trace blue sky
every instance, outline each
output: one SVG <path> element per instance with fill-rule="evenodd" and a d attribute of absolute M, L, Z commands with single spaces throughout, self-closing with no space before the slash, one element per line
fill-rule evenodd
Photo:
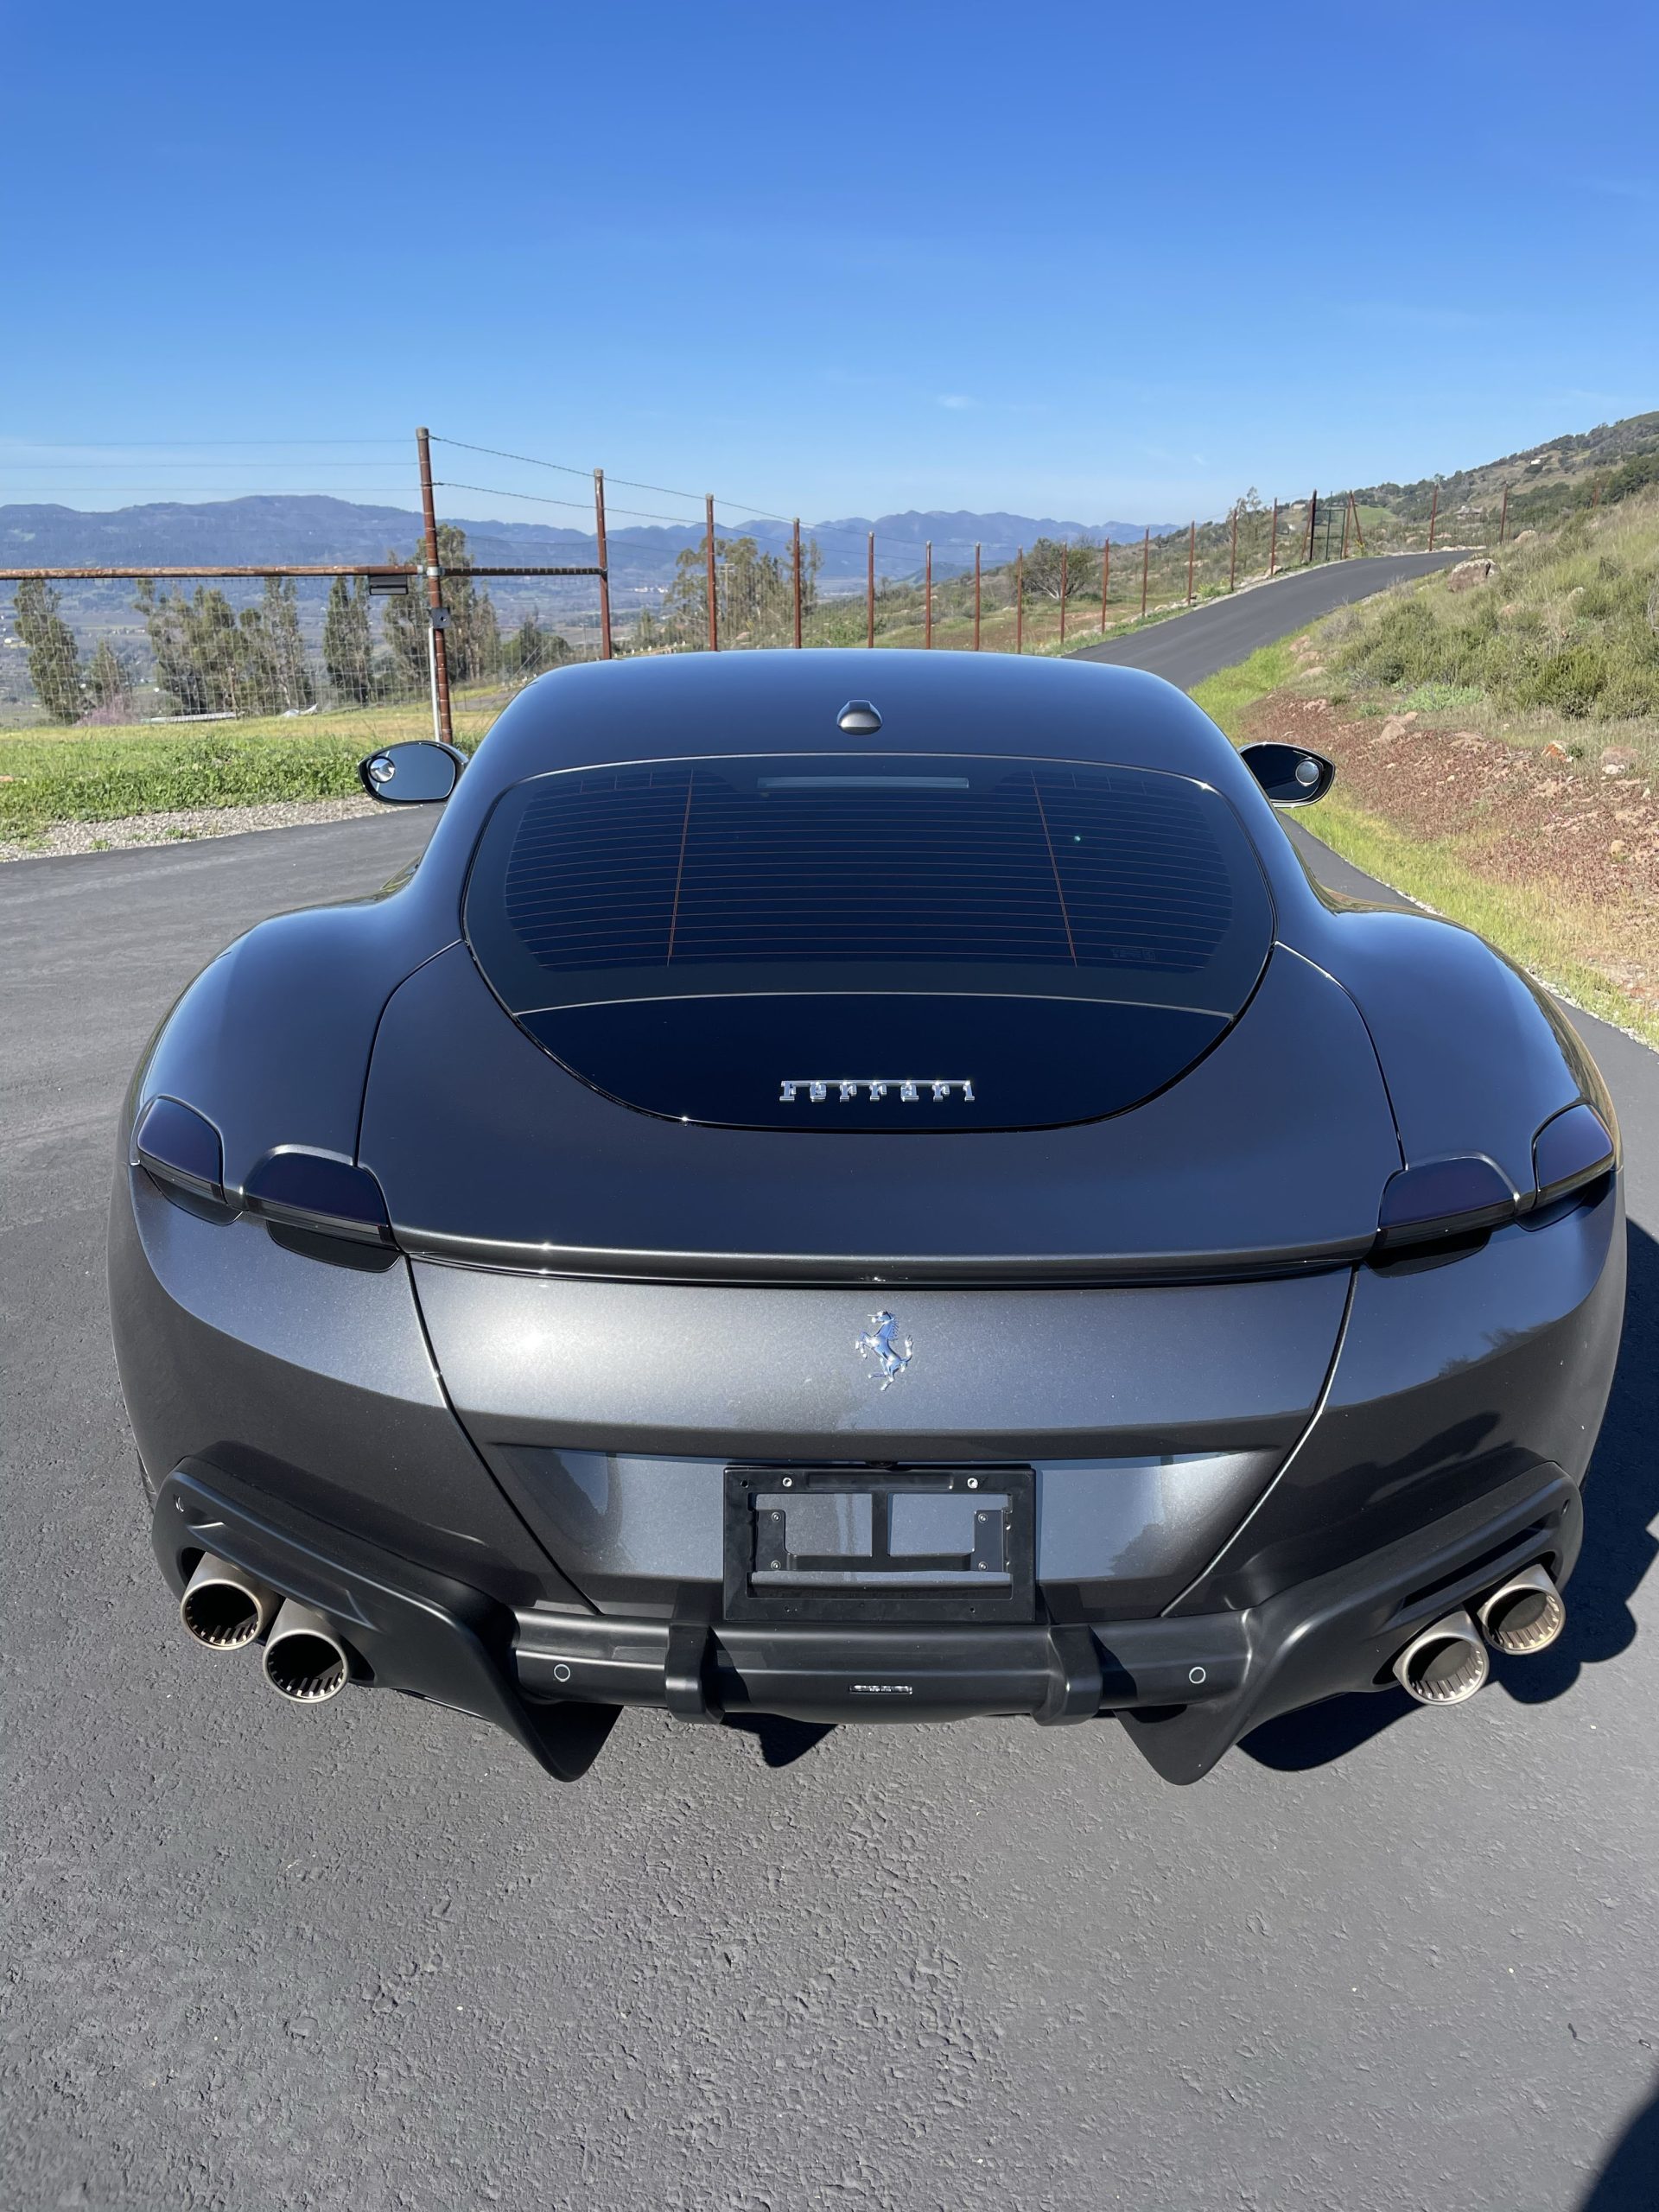
<path fill-rule="evenodd" d="M 918 506 L 1003 508 L 1096 521 L 1218 513 L 1249 484 L 1281 494 L 1449 469 L 1659 403 L 1659 11 L 1648 5 L 1166 5 L 721 4 L 320 6 L 25 8 L 10 0 L 3 201 L 6 336 L 0 346 L 0 500 L 56 499 L 80 507 L 291 488 L 410 504 L 410 426 L 534 455 L 812 518 Z M 582 498 L 579 483 L 478 454 L 445 452 L 440 474 L 497 491 Z M 449 512 L 562 521 L 559 508 L 451 493 Z M 617 503 L 677 514 L 676 502 L 618 491 Z"/>

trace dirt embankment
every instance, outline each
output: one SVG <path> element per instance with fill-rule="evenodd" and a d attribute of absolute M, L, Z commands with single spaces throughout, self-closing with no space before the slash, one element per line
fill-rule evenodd
<path fill-rule="evenodd" d="M 1571 760 L 1562 746 L 1518 747 L 1409 712 L 1356 719 L 1323 696 L 1281 690 L 1247 710 L 1242 735 L 1308 745 L 1338 762 L 1340 791 L 1350 804 L 1440 852 L 1491 884 L 1515 887 L 1589 917 L 1584 957 L 1635 1000 L 1659 1007 L 1659 803 L 1628 748 L 1587 747 L 1585 760 Z"/>

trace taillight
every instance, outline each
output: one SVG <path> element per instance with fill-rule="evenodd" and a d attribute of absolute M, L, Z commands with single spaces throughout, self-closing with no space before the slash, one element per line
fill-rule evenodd
<path fill-rule="evenodd" d="M 286 1243 L 288 1231 L 391 1249 L 393 1242 L 383 1192 L 373 1173 L 335 1155 L 296 1148 L 270 1152 L 253 1167 L 240 1193 L 225 1189 L 221 1140 L 216 1128 L 196 1110 L 171 1097 L 159 1096 L 148 1102 L 135 1128 L 130 1155 L 167 1192 L 193 1212 L 229 1222 L 240 1211 L 260 1218 Z"/>
<path fill-rule="evenodd" d="M 1514 1218 L 1519 1211 L 1519 1198 L 1493 1161 L 1481 1154 L 1414 1165 L 1395 1174 L 1385 1187 L 1379 1215 L 1378 1244 L 1389 1250 L 1473 1234 Z"/>
<path fill-rule="evenodd" d="M 1581 1102 L 1556 1115 L 1538 1130 L 1533 1143 L 1533 1188 L 1516 1193 L 1493 1161 L 1479 1154 L 1422 1163 L 1399 1171 L 1386 1185 L 1379 1213 L 1378 1247 L 1389 1251 L 1475 1235 L 1534 1212 L 1593 1184 L 1614 1166 L 1616 1147 L 1604 1121 L 1592 1107 Z"/>
<path fill-rule="evenodd" d="M 1613 1167 L 1615 1151 L 1612 1137 L 1598 1113 L 1582 1102 L 1565 1110 L 1543 1125 L 1535 1136 L 1533 1152 L 1537 1205 L 1548 1205 L 1599 1179 Z"/>
<path fill-rule="evenodd" d="M 195 1198 L 224 1205 L 222 1150 L 219 1131 L 200 1113 L 169 1096 L 156 1096 L 148 1103 L 135 1128 L 131 1158 L 159 1181 Z"/>
<path fill-rule="evenodd" d="M 242 1195 L 246 1211 L 283 1227 L 389 1247 L 392 1239 L 384 1197 L 376 1177 L 368 1170 L 328 1154 L 285 1149 L 265 1155 L 248 1175 Z"/>

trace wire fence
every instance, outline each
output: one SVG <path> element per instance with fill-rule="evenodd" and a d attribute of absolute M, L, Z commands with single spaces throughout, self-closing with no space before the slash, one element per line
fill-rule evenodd
<path fill-rule="evenodd" d="M 420 514 L 341 505 L 338 516 L 404 523 L 407 542 L 378 556 L 336 562 L 5 568 L 12 605 L 0 604 L 0 723 L 99 729 L 145 723 L 396 713 L 444 735 L 487 721 L 527 682 L 570 661 L 620 655 L 836 645 L 1050 652 L 1294 568 L 1421 545 L 1502 542 L 1509 512 L 1465 502 L 1442 516 L 1436 486 L 1426 518 L 1365 505 L 1353 492 L 1267 503 L 1249 492 L 1223 518 L 1113 539 L 1088 532 L 990 549 L 833 524 L 814 527 L 750 503 L 687 492 L 422 432 L 416 434 Z M 480 499 L 537 509 L 530 524 L 451 520 Z M 479 480 L 524 470 L 545 488 L 531 491 Z M 257 500 L 226 502 L 244 532 Z"/>

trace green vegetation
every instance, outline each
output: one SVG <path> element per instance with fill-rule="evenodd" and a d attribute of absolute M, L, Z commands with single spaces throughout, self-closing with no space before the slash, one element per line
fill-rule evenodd
<path fill-rule="evenodd" d="M 1484 876 L 1460 855 L 1457 838 L 1422 838 L 1355 805 L 1338 785 L 1325 799 L 1300 819 L 1306 830 L 1360 870 L 1440 914 L 1470 927 L 1579 1006 L 1659 1046 L 1659 1015 L 1621 989 L 1584 958 L 1585 947 L 1596 938 L 1596 917 L 1558 883 L 1500 880 Z"/>
<path fill-rule="evenodd" d="M 1649 498 L 1596 513 L 1577 512 L 1553 536 L 1505 550 L 1492 580 L 1458 592 L 1444 578 L 1397 589 L 1325 624 L 1321 637 L 1334 648 L 1334 664 L 1361 683 L 1403 690 L 1398 707 L 1428 713 L 1457 712 L 1488 702 L 1503 714 L 1538 709 L 1567 721 L 1628 721 L 1659 715 L 1659 504 Z"/>
<path fill-rule="evenodd" d="M 1191 696 L 1236 743 L 1240 741 L 1240 720 L 1247 707 L 1291 680 L 1298 670 L 1290 637 L 1257 650 L 1243 662 L 1222 671 L 1195 688 Z"/>
<path fill-rule="evenodd" d="M 418 708 L 317 718 L 254 720 L 182 729 L 119 729 L 0 737 L 0 841 L 25 842 L 55 822 L 110 820 L 168 810 L 362 796 L 356 764 L 379 744 L 430 734 L 429 714 Z M 476 711 L 457 716 L 456 741 L 469 751 L 493 716 Z"/>

